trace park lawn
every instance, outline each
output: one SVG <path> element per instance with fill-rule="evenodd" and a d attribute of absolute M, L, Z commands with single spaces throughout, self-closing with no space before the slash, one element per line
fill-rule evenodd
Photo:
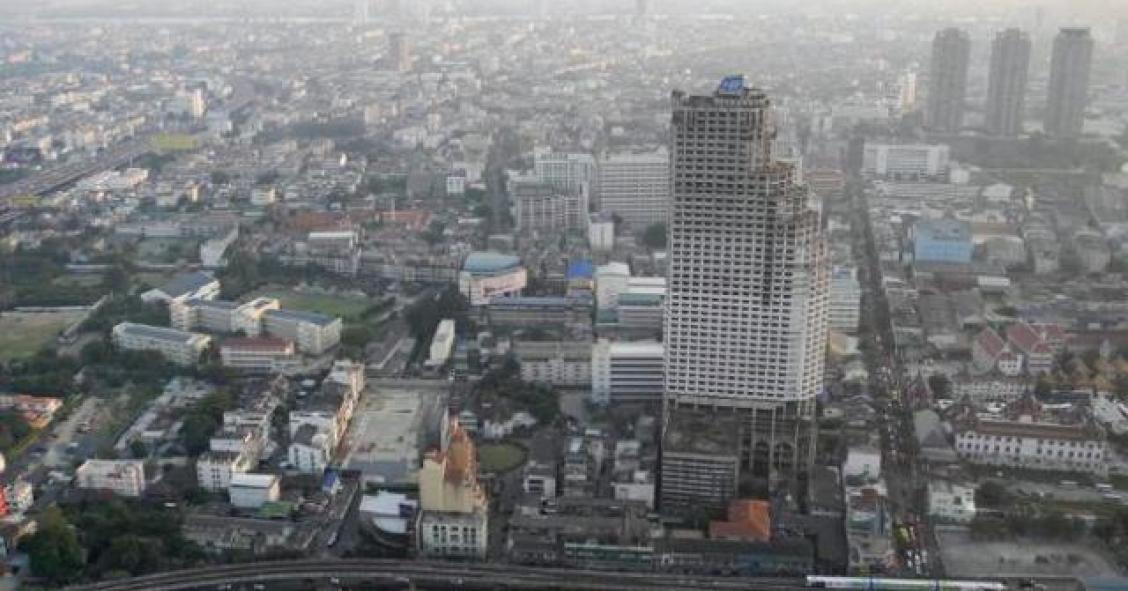
<path fill-rule="evenodd" d="M 510 443 L 499 443 L 497 444 L 485 444 L 478 447 L 478 454 L 480 471 L 484 473 L 498 473 L 507 472 L 523 465 L 527 456 L 527 451 L 521 446 Z"/>
<path fill-rule="evenodd" d="M 366 298 L 334 295 L 330 294 L 304 292 L 282 289 L 266 289 L 255 293 L 253 297 L 269 297 L 279 299 L 283 308 L 319 313 L 348 320 L 354 320 L 359 318 L 363 312 L 375 302 Z"/>
<path fill-rule="evenodd" d="M 30 357 L 42 348 L 50 343 L 68 326 L 82 316 L 82 312 L 21 313 L 17 312 L 8 312 L 0 315 L 0 363 Z"/>
<path fill-rule="evenodd" d="M 194 261 L 198 259 L 198 252 L 199 242 L 193 239 L 171 238 L 145 238 L 137 244 L 138 255 L 142 260 L 165 263 L 174 263 L 180 260 Z"/>

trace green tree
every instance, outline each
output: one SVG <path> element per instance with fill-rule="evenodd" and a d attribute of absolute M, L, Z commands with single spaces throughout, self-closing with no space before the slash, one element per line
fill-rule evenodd
<path fill-rule="evenodd" d="M 948 377 L 943 374 L 934 374 L 928 377 L 928 385 L 935 398 L 949 398 L 951 394 L 951 383 Z"/>
<path fill-rule="evenodd" d="M 84 567 L 83 550 L 73 529 L 57 506 L 53 505 L 45 510 L 39 521 L 38 531 L 26 540 L 25 544 L 30 560 L 32 570 L 36 575 L 44 578 L 54 584 L 61 585 L 75 581 L 82 573 Z"/>
<path fill-rule="evenodd" d="M 1006 506 L 1013 496 L 1006 489 L 1004 485 L 996 481 L 990 480 L 980 485 L 975 492 L 975 502 L 977 506 L 992 508 L 1000 508 Z"/>
<path fill-rule="evenodd" d="M 667 228 L 665 223 L 655 223 L 647 227 L 644 232 L 642 238 L 643 244 L 649 248 L 655 250 L 659 250 L 665 248 L 667 243 Z"/>

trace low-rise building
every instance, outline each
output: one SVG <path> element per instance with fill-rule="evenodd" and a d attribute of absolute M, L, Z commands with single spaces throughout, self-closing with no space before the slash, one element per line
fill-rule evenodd
<path fill-rule="evenodd" d="M 522 341 L 514 345 L 513 350 L 520 365 L 522 379 L 529 382 L 537 382 L 562 387 L 583 387 L 591 385 L 592 375 L 592 345 L 586 342 L 552 341 Z"/>
<path fill-rule="evenodd" d="M 299 472 L 309 474 L 321 474 L 330 463 L 332 451 L 332 444 L 331 434 L 311 424 L 304 424 L 297 429 L 292 436 L 288 452 L 289 463 Z"/>
<path fill-rule="evenodd" d="M 1104 433 L 1098 426 L 1087 423 L 1063 424 L 1034 421 L 1028 417 L 1015 420 L 987 420 L 974 417 L 959 422 L 955 430 L 955 451 L 963 460 L 976 464 L 1040 470 L 1082 472 L 1103 476 L 1108 473 L 1108 459 Z"/>
<path fill-rule="evenodd" d="M 975 488 L 947 481 L 931 481 L 928 487 L 928 504 L 929 516 L 934 520 L 945 523 L 970 523 L 976 515 L 975 494 Z"/>
<path fill-rule="evenodd" d="M 421 509 L 418 527 L 418 547 L 421 555 L 431 557 L 472 558 L 484 559 L 488 548 L 488 498 L 478 478 L 479 474 L 475 447 L 473 441 L 452 416 L 447 423 L 445 448 L 428 453 L 419 474 L 420 505 Z"/>
<path fill-rule="evenodd" d="M 321 355 L 340 342 L 342 323 L 341 319 L 311 312 L 279 309 L 267 310 L 262 316 L 263 333 L 294 342 L 298 350 L 311 355 Z"/>
<path fill-rule="evenodd" d="M 267 373 L 271 374 L 288 373 L 296 367 L 297 357 L 294 343 L 283 339 L 266 337 L 260 338 L 230 338 L 223 340 L 220 346 L 220 358 L 223 366 L 239 371 L 251 373 Z"/>
<path fill-rule="evenodd" d="M 140 296 L 142 300 L 148 303 L 157 302 L 162 302 L 170 305 L 175 302 L 183 302 L 194 299 L 205 300 L 212 300 L 219 296 L 221 286 L 219 280 L 205 272 L 193 272 L 177 275 L 162 287 L 149 290 Z"/>
<path fill-rule="evenodd" d="M 237 508 L 250 509 L 257 509 L 269 502 L 279 501 L 280 493 L 280 482 L 278 476 L 271 474 L 238 473 L 232 476 L 227 489 L 231 504 Z"/>
<path fill-rule="evenodd" d="M 245 472 L 251 468 L 253 464 L 252 458 L 246 453 L 227 451 L 208 451 L 198 457 L 196 464 L 198 484 L 202 489 L 213 492 L 226 491 L 233 475 Z"/>
<path fill-rule="evenodd" d="M 527 273 L 519 258 L 515 256 L 491 252 L 474 252 L 467 257 L 459 274 L 459 283 L 460 291 L 470 302 L 472 306 L 485 306 L 496 298 L 517 295 L 527 286 Z"/>
<path fill-rule="evenodd" d="M 278 299 L 262 297 L 241 304 L 220 300 L 193 299 L 181 302 L 174 302 L 169 305 L 171 326 L 184 331 L 200 330 L 216 333 L 241 333 L 250 337 L 258 336 L 262 330 L 262 317 L 267 311 L 280 309 L 280 303 Z"/>
<path fill-rule="evenodd" d="M 211 337 L 201 334 L 182 331 L 174 329 L 126 322 L 115 325 L 112 332 L 114 344 L 122 349 L 160 352 L 167 360 L 180 365 L 194 365 L 198 363 L 202 354 L 211 342 Z"/>
<path fill-rule="evenodd" d="M 81 489 L 110 491 L 116 495 L 128 497 L 139 497 L 145 491 L 146 485 L 144 462 L 140 460 L 102 460 L 92 459 L 86 461 L 76 469 L 75 476 L 76 486 Z"/>

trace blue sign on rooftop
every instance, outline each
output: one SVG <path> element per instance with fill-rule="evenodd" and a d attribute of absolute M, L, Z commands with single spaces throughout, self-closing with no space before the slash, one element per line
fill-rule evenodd
<path fill-rule="evenodd" d="M 745 87 L 744 75 L 733 75 L 723 78 L 718 88 L 717 93 L 723 95 L 738 95 L 742 93 Z"/>

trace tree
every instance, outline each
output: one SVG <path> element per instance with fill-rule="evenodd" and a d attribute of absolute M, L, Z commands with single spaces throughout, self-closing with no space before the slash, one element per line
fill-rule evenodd
<path fill-rule="evenodd" d="M 980 485 L 975 492 L 975 501 L 976 505 L 981 507 L 996 508 L 1002 507 L 1009 503 L 1011 495 L 1002 484 L 996 481 L 989 480 Z"/>
<path fill-rule="evenodd" d="M 130 443 L 130 451 L 134 459 L 143 459 L 147 457 L 149 453 L 148 448 L 144 442 L 140 440 L 135 440 Z"/>
<path fill-rule="evenodd" d="M 667 243 L 667 228 L 665 223 L 658 222 L 647 227 L 643 234 L 642 240 L 644 245 L 653 250 L 659 250 L 665 248 Z"/>
<path fill-rule="evenodd" d="M 951 383 L 948 377 L 943 374 L 934 374 L 928 377 L 928 385 L 935 398 L 949 398 L 951 394 Z"/>
<path fill-rule="evenodd" d="M 38 530 L 24 542 L 29 555 L 32 571 L 38 576 L 43 577 L 55 584 L 60 585 L 72 582 L 81 575 L 84 567 L 83 550 L 73 529 L 57 506 L 53 505 L 46 509 L 39 521 Z"/>

